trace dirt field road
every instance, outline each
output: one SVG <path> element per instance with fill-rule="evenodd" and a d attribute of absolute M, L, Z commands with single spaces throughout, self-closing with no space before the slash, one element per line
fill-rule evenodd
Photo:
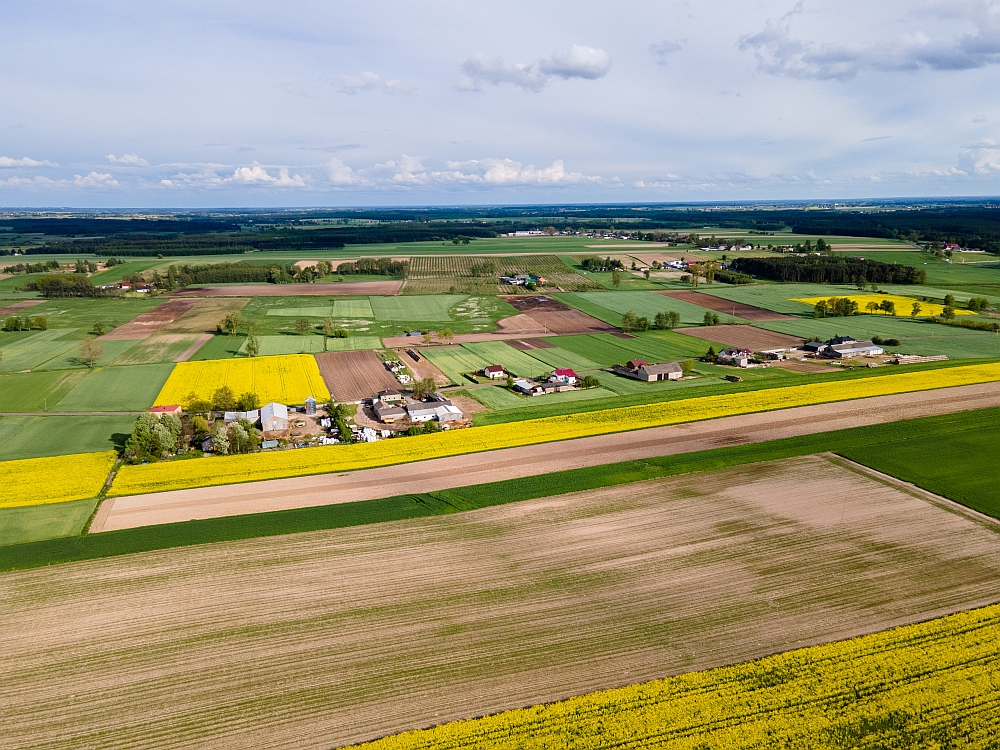
<path fill-rule="evenodd" d="M 939 414 L 1000 406 L 1000 383 L 991 383 L 782 410 L 566 441 L 540 446 L 528 446 L 338 474 L 329 474 L 116 498 L 104 501 L 90 528 L 95 532 L 182 521 L 358 501 L 536 475 L 589 466 L 731 446 Z"/>
<path fill-rule="evenodd" d="M 0 630 L 0 747 L 15 748 L 132 750 L 180 748 L 326 750 L 349 742 L 759 657 L 797 647 L 841 639 L 995 602 L 1000 596 L 1000 541 L 993 523 L 978 520 L 961 509 L 835 458 L 812 456 L 580 492 L 445 516 L 151 552 L 3 574 L 3 626 Z"/>

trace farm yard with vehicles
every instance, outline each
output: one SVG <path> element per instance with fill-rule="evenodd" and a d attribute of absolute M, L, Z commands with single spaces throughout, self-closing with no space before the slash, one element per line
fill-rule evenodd
<path fill-rule="evenodd" d="M 12 659 L 0 712 L 17 746 L 228 746 L 501 747 L 513 736 L 524 747 L 662 742 L 665 746 L 753 746 L 777 737 L 802 744 L 919 747 L 992 737 L 1000 728 L 984 693 L 999 654 L 991 642 L 1000 595 L 1000 476 L 982 454 L 995 438 L 1000 398 L 1000 266 L 995 255 L 941 242 L 713 225 L 700 213 L 685 224 L 650 228 L 646 218 L 616 216 L 613 228 L 561 217 L 412 222 L 430 233 L 410 242 L 406 222 L 300 225 L 276 213 L 275 227 L 151 234 L 0 232 L 0 246 L 47 250 L 14 256 L 0 281 L 0 464 L 11 484 L 0 500 L 0 565 L 10 610 L 0 646 Z M 38 627 L 73 610 L 75 628 Z M 366 242 L 333 243 L 341 229 Z M 110 666 L 129 658 L 135 674 Z"/>

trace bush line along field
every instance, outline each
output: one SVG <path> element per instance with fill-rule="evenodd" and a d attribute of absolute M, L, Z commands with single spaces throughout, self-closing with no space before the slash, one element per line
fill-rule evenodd
<path fill-rule="evenodd" d="M 1000 362 L 829 383 L 819 383 L 720 396 L 713 396 L 530 420 L 517 424 L 495 425 L 384 442 L 314 448 L 302 452 L 228 456 L 209 459 L 121 467 L 108 496 L 136 494 L 366 468 L 590 436 L 776 409 L 1000 380 Z"/>
<path fill-rule="evenodd" d="M 946 471 L 945 463 L 983 476 L 977 487 L 982 495 L 972 496 L 971 507 L 982 507 L 989 502 L 999 477 L 995 463 L 984 468 L 977 454 L 964 449 L 963 435 L 993 428 L 1000 416 L 1000 408 L 956 414 L 937 416 L 704 451 L 570 470 L 526 478 L 513 483 L 502 481 L 415 495 L 411 494 L 374 500 L 151 526 L 62 539 L 22 538 L 26 542 L 0 548 L 0 571 L 31 568 L 51 564 L 208 543 L 356 526 L 466 511 L 554 495 L 690 473 L 830 451 L 847 455 L 847 451 L 907 444 L 933 434 L 940 441 L 937 453 L 942 459 L 932 465 L 923 460 L 921 476 L 907 478 L 918 484 Z M 85 517 L 68 533 L 80 534 Z M 71 510 L 73 503 L 61 506 L 44 506 Z M 11 509 L 35 512 L 38 508 Z M 41 523 L 52 522 L 46 514 Z M 31 521 L 23 522 L 30 532 Z"/>
<path fill-rule="evenodd" d="M 385 738 L 353 747 L 357 750 L 413 750 L 463 748 L 482 750 L 507 747 L 512 743 L 525 750 L 559 747 L 587 749 L 634 747 L 709 748 L 809 747 L 814 748 L 875 747 L 911 748 L 946 747 L 988 747 L 1000 732 L 1000 701 L 992 680 L 1000 666 L 1000 606 L 992 606 L 852 639 L 780 654 L 755 661 L 612 690 Z"/>

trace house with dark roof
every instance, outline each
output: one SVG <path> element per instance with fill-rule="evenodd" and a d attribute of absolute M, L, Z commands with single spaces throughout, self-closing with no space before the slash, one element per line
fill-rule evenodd
<path fill-rule="evenodd" d="M 482 372 L 483 376 L 492 379 L 502 379 L 506 377 L 506 373 L 501 365 L 490 365 L 483 368 Z"/>

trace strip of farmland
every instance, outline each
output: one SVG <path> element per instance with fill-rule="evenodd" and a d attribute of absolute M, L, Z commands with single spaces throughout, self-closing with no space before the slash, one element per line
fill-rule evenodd
<path fill-rule="evenodd" d="M 751 322 L 789 319 L 791 316 L 771 311 L 766 309 L 728 300 L 694 291 L 664 291 L 659 293 L 665 296 L 731 315 Z"/>
<path fill-rule="evenodd" d="M 329 474 L 113 498 L 104 501 L 90 529 L 97 532 L 176 522 L 362 501 L 410 493 L 421 493 L 506 479 L 515 479 L 584 467 L 740 445 L 928 416 L 1000 406 L 1000 384 L 996 383 L 806 407 L 564 441 L 543 450 L 528 446 L 338 474 L 334 482 Z"/>
<path fill-rule="evenodd" d="M 796 647 L 846 638 L 994 602 L 1000 595 L 1000 544 L 993 523 L 836 459 L 802 458 L 636 483 L 432 518 L 156 552 L 4 574 L 4 628 L 0 630 L 0 714 L 6 742 L 17 747 L 188 748 L 325 748 L 395 732 L 750 659 Z"/>
<path fill-rule="evenodd" d="M 388 295 L 397 295 L 403 281 L 374 281 L 372 282 L 350 282 L 323 284 L 270 284 L 193 287 L 167 293 L 173 297 L 252 297 L 277 296 Z"/>
<path fill-rule="evenodd" d="M 356 401 L 367 398 L 384 389 L 398 387 L 398 382 L 386 368 L 375 351 L 361 351 L 329 352 L 315 355 L 322 376 L 335 401 Z"/>

